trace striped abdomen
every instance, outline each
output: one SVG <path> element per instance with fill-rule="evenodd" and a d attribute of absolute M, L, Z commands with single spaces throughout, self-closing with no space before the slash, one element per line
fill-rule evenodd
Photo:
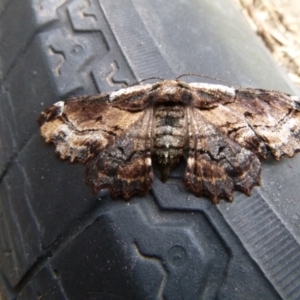
<path fill-rule="evenodd" d="M 152 148 L 154 157 L 158 163 L 161 169 L 162 175 L 162 180 L 166 181 L 170 171 L 174 165 L 178 163 L 183 153 L 186 140 L 186 129 L 185 110 L 185 106 L 181 105 L 160 105 L 155 108 L 154 113 L 153 136 L 153 143 Z"/>

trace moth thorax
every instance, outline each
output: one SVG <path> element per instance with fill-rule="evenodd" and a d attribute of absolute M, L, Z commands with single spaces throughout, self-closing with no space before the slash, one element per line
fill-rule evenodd
<path fill-rule="evenodd" d="M 183 153 L 184 146 L 186 141 L 186 130 L 185 111 L 185 107 L 181 105 L 160 105 L 155 108 L 154 114 L 153 135 L 153 152 L 154 158 L 158 164 L 161 170 L 162 180 L 166 181 L 170 171 L 179 161 Z"/>

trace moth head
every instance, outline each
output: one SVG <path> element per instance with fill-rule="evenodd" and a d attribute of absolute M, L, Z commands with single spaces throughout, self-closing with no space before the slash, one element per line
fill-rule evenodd
<path fill-rule="evenodd" d="M 189 89 L 184 85 L 181 84 L 181 82 L 173 80 L 166 80 L 157 84 L 156 95 L 154 102 L 156 104 L 168 104 L 166 103 L 175 104 L 189 104 L 191 99 L 191 93 Z"/>

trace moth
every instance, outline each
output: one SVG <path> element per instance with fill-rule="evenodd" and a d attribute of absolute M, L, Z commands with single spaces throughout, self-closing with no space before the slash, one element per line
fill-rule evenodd
<path fill-rule="evenodd" d="M 109 189 L 113 198 L 122 197 L 127 200 L 136 195 L 145 195 L 151 188 L 153 180 L 153 161 L 161 171 L 161 180 L 165 183 L 170 172 L 183 156 L 187 157 L 184 179 L 186 187 L 199 197 L 204 196 L 208 197 L 216 204 L 221 199 L 233 201 L 233 191 L 237 190 L 249 195 L 253 187 L 260 184 L 261 165 L 259 158 L 265 159 L 272 155 L 277 161 L 286 156 L 293 157 L 300 149 L 300 98 L 276 91 L 248 88 L 238 88 L 215 84 L 199 83 L 186 83 L 178 79 L 163 81 L 153 84 L 142 84 L 121 89 L 114 92 L 74 98 L 59 102 L 42 112 L 38 120 L 41 130 L 41 134 L 47 143 L 53 143 L 57 154 L 62 159 L 84 164 L 86 168 L 86 182 L 96 192 L 102 189 Z"/>

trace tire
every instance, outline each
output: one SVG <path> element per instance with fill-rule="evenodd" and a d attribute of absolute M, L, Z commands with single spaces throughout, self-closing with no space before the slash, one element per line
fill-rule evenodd
<path fill-rule="evenodd" d="M 294 94 L 298 92 L 274 62 L 263 45 L 250 29 L 233 0 L 212 2 L 206 1 L 120 0 L 78 1 L 59 0 L 43 1 L 27 0 L 17 1 L 0 0 L 0 103 L 0 287 L 1 299 L 276 299 L 300 299 L 300 204 L 299 200 L 300 156 L 277 163 L 268 160 L 262 164 L 262 186 L 255 188 L 250 198 L 236 191 L 233 204 L 222 201 L 217 207 L 205 198 L 197 198 L 184 189 L 182 182 L 184 163 L 175 169 L 166 184 L 155 178 L 153 188 L 147 196 L 134 198 L 128 203 L 121 200 L 112 201 L 107 193 L 93 194 L 90 188 L 84 185 L 82 166 L 61 161 L 54 155 L 54 147 L 46 145 L 40 136 L 36 120 L 42 110 L 60 99 L 87 94 L 111 91 L 145 78 L 156 76 L 172 78 L 184 73 L 195 73 L 218 77 L 238 85 L 280 90 Z M 187 76 L 185 81 L 196 80 Z"/>

